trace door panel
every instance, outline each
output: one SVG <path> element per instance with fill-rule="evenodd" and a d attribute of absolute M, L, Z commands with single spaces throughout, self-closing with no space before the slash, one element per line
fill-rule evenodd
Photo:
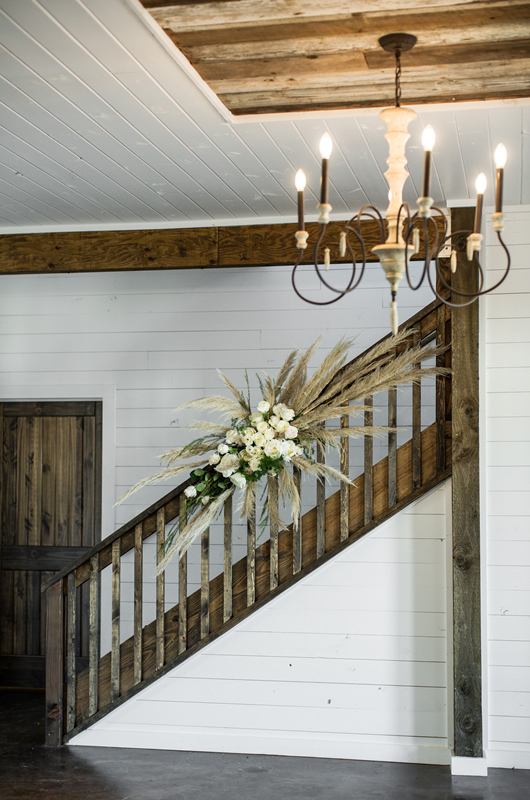
<path fill-rule="evenodd" d="M 1 505 L 0 594 L 0 685 L 23 686 L 44 686 L 44 604 L 40 589 L 42 582 L 78 557 L 100 539 L 101 455 L 101 402 L 0 403 L 0 419 L 3 444 Z M 82 664 L 88 655 L 88 606 L 78 589 L 79 623 L 80 627 L 78 663 Z"/>

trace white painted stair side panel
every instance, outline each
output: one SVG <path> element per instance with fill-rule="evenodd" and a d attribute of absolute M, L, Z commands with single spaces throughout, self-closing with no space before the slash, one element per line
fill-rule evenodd
<path fill-rule="evenodd" d="M 451 487 L 445 483 L 297 584 L 71 741 L 75 745 L 253 753 L 449 764 L 447 693 L 446 592 L 446 545 L 449 521 L 445 516 L 446 496 Z"/>

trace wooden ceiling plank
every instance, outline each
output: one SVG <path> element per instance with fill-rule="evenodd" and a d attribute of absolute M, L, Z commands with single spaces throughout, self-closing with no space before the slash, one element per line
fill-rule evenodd
<path fill-rule="evenodd" d="M 309 57 L 374 50 L 375 32 L 344 33 L 344 26 L 340 26 L 340 31 L 335 35 L 324 35 L 306 36 L 302 38 L 270 39 L 266 45 L 266 58 L 271 60 L 293 57 Z M 262 60 L 264 56 L 264 40 L 196 45 L 189 46 L 182 42 L 178 36 L 169 34 L 197 69 L 201 69 L 203 64 L 231 61 L 241 61 Z M 467 43 L 500 43 L 514 40 L 514 27 L 510 24 L 497 24 L 486 27 L 481 25 L 466 26 L 465 34 Z M 418 37 L 420 46 L 428 45 L 434 47 L 455 45 L 462 42 L 462 30 L 456 27 L 442 28 L 426 31 L 413 26 L 407 26 L 411 33 Z M 530 13 L 529 19 L 517 27 L 517 41 L 524 41 L 530 37 Z M 380 29 L 382 34 L 391 32 L 392 26 L 388 25 Z"/>
<path fill-rule="evenodd" d="M 466 38 L 491 41 L 524 37 L 530 22 L 530 3 L 526 1 L 515 8 L 507 8 L 506 4 L 481 6 L 466 4 L 465 9 L 445 8 L 435 13 L 429 13 L 429 7 L 416 13 L 405 14 L 390 10 L 383 15 L 378 12 L 347 16 L 342 18 L 300 22 L 296 20 L 286 23 L 281 26 L 262 24 L 252 26 L 215 29 L 202 29 L 187 33 L 176 24 L 175 29 L 165 28 L 166 32 L 181 49 L 198 60 L 215 60 L 212 47 L 219 47 L 219 58 L 237 58 L 238 50 L 258 53 L 257 57 L 263 57 L 265 41 L 267 55 L 281 55 L 283 46 L 288 50 L 297 46 L 306 49 L 305 42 L 323 43 L 337 41 L 343 52 L 347 44 L 348 49 L 378 49 L 378 36 L 404 28 L 418 37 L 420 43 L 449 44 L 462 40 L 462 31 L 465 30 Z"/>
<path fill-rule="evenodd" d="M 247 25 L 254 26 L 264 21 L 281 26 L 287 21 L 298 20 L 301 25 L 308 20 L 326 19 L 357 14 L 379 12 L 386 14 L 396 11 L 407 13 L 419 9 L 425 9 L 425 13 L 435 13 L 440 8 L 460 7 L 464 9 L 473 4 L 459 0 L 413 0 L 329 0 L 325 3 L 314 0 L 291 0 L 287 3 L 276 0 L 260 0 L 259 5 L 253 0 L 219 0 L 208 3 L 187 3 L 167 5 L 161 4 L 157 7 L 149 6 L 148 10 L 156 21 L 164 28 L 174 29 L 176 27 L 182 31 L 219 28 L 230 26 L 241 27 Z"/>
<path fill-rule="evenodd" d="M 467 93 L 472 86 L 479 92 L 477 99 L 482 98 L 491 86 L 509 84 L 512 89 L 520 88 L 530 93 L 530 58 L 521 58 L 513 61 L 487 61 L 473 62 L 465 66 L 461 64 L 446 65 L 441 72 L 437 67 L 431 66 L 407 69 L 402 75 L 403 103 L 413 103 L 412 98 L 424 97 L 426 102 L 436 102 L 439 93 L 451 87 L 452 97 L 458 97 L 462 92 Z M 384 99 L 384 105 L 394 96 L 394 72 L 387 70 L 372 70 L 369 83 L 363 73 L 351 72 L 323 72 L 312 76 L 309 82 L 297 77 L 285 78 L 279 76 L 272 80 L 253 78 L 242 78 L 238 80 L 211 80 L 211 86 L 221 97 L 228 94 L 241 95 L 284 93 L 286 98 L 301 94 L 309 96 L 311 92 L 329 88 L 334 93 L 341 94 L 349 91 L 379 100 Z"/>
<path fill-rule="evenodd" d="M 259 83 L 276 81 L 282 78 L 286 81 L 291 81 L 297 77 L 319 75 L 323 73 L 361 73 L 366 80 L 368 76 L 368 68 L 364 55 L 360 53 L 348 53 L 339 55 L 325 56 L 316 59 L 305 57 L 297 57 L 274 60 L 268 59 L 245 61 L 221 62 L 200 65 L 199 71 L 201 75 L 212 87 L 225 80 L 253 80 Z"/>

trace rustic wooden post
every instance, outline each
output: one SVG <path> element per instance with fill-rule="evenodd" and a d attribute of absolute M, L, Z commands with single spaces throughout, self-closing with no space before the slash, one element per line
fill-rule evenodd
<path fill-rule="evenodd" d="M 454 643 L 454 755 L 462 757 L 483 757 L 482 716 L 481 649 L 480 546 L 479 440 L 478 301 L 464 308 L 454 310 L 452 317 L 452 364 L 453 368 L 452 427 L 452 490 Z M 465 253 L 465 236 L 456 245 L 458 257 L 457 271 L 452 279 L 452 287 L 462 291 L 474 291 L 476 282 Z M 460 208 L 452 211 L 452 231 L 472 229 L 474 209 Z M 459 301 L 458 296 L 452 296 L 455 302 Z"/>
<path fill-rule="evenodd" d="M 64 669 L 63 612 L 63 580 L 59 581 L 47 589 L 46 596 L 46 705 L 45 742 L 46 746 L 58 747 L 62 745 L 63 727 L 63 709 L 64 701 L 63 696 L 64 682 L 63 673 Z"/>

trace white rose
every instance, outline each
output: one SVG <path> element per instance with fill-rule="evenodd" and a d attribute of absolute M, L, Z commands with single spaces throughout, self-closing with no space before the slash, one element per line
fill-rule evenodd
<path fill-rule="evenodd" d="M 280 420 L 280 417 L 278 416 L 271 416 L 269 420 L 269 425 L 273 427 L 277 427 L 276 426 Z"/>
<path fill-rule="evenodd" d="M 245 434 L 243 437 L 243 442 L 246 446 L 251 445 L 253 444 L 254 440 L 254 435 L 252 434 Z"/>
<path fill-rule="evenodd" d="M 238 468 L 239 464 L 239 460 L 237 456 L 233 454 L 225 454 L 218 465 L 215 467 L 216 471 L 223 473 L 223 477 L 228 477 Z"/>
<path fill-rule="evenodd" d="M 224 443 L 218 445 L 218 449 L 217 447 L 218 452 L 222 455 L 224 455 L 228 453 L 229 449 L 228 445 Z"/>
<path fill-rule="evenodd" d="M 297 450 L 298 446 L 293 442 L 289 440 L 284 440 L 282 444 L 283 444 L 283 455 L 286 461 L 290 461 L 292 457 L 298 455 Z"/>
<path fill-rule="evenodd" d="M 275 435 L 275 432 L 269 427 L 263 434 L 266 441 L 270 441 L 274 439 Z"/>
<path fill-rule="evenodd" d="M 254 413 L 249 417 L 249 421 L 253 424 L 256 424 L 264 419 L 261 414 L 259 413 Z"/>
<path fill-rule="evenodd" d="M 254 472 L 258 470 L 259 470 L 261 463 L 259 458 L 252 458 L 249 462 L 249 466 Z"/>
<path fill-rule="evenodd" d="M 221 459 L 219 453 L 213 453 L 209 458 L 209 463 L 210 465 L 214 465 L 219 463 Z"/>
<path fill-rule="evenodd" d="M 273 440 L 266 443 L 264 450 L 266 455 L 272 458 L 280 458 L 282 454 L 282 450 L 281 443 L 277 440 Z"/>
<path fill-rule="evenodd" d="M 288 422 L 282 419 L 277 423 L 276 428 L 279 434 L 280 433 L 285 433 L 289 426 Z"/>
<path fill-rule="evenodd" d="M 267 430 L 269 426 L 267 422 L 263 420 L 262 421 L 257 423 L 257 428 L 258 432 L 262 434 Z"/>
<path fill-rule="evenodd" d="M 208 496 L 204 496 L 206 497 L 201 498 L 201 501 L 203 505 L 207 505 L 210 500 L 210 497 Z"/>
<path fill-rule="evenodd" d="M 268 412 L 270 408 L 270 404 L 268 402 L 264 401 L 260 401 L 257 406 L 257 411 L 263 414 L 264 413 Z"/>
<path fill-rule="evenodd" d="M 256 449 L 254 445 L 252 444 L 248 444 L 245 449 L 248 454 L 252 456 L 255 455 L 255 451 Z"/>
<path fill-rule="evenodd" d="M 246 487 L 247 482 L 245 477 L 241 473 L 237 472 L 229 477 L 231 481 L 236 487 L 243 489 Z"/>
<path fill-rule="evenodd" d="M 241 459 L 245 461 L 250 461 L 250 459 L 254 457 L 254 456 L 247 452 L 246 449 L 241 454 Z"/>
<path fill-rule="evenodd" d="M 226 433 L 225 437 L 225 441 L 229 444 L 233 444 L 236 440 L 235 437 L 237 436 L 237 432 L 235 429 L 231 429 Z"/>
<path fill-rule="evenodd" d="M 288 426 L 284 433 L 285 438 L 288 439 L 293 439 L 297 437 L 298 433 L 298 428 L 295 426 L 292 425 Z"/>
<path fill-rule="evenodd" d="M 253 427 L 248 427 L 244 429 L 244 434 L 245 436 L 249 435 L 252 436 L 256 433 L 256 429 Z"/>
<path fill-rule="evenodd" d="M 265 445 L 266 441 L 265 437 L 262 433 L 258 432 L 254 437 L 254 442 L 258 447 L 262 447 Z"/>
<path fill-rule="evenodd" d="M 281 416 L 283 420 L 290 422 L 295 416 L 295 412 L 294 410 L 289 408 L 285 408 L 282 412 Z"/>
<path fill-rule="evenodd" d="M 189 498 L 196 497 L 197 493 L 195 486 L 191 485 L 184 490 L 184 494 Z"/>

